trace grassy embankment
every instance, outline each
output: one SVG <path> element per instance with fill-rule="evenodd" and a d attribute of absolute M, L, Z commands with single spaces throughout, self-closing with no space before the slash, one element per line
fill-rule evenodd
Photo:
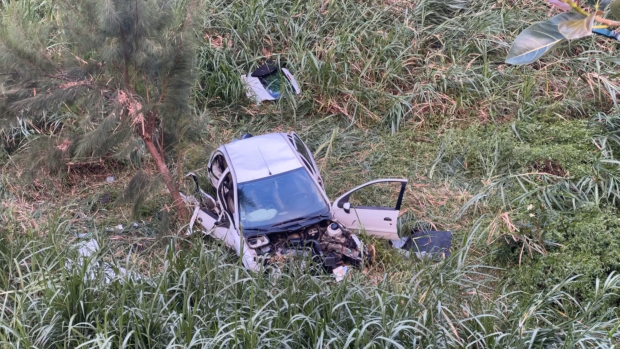
<path fill-rule="evenodd" d="M 189 240 L 176 252 L 162 208 L 169 200 L 163 190 L 149 197 L 135 220 L 130 206 L 116 202 L 131 175 L 131 166 L 124 161 L 74 167 L 59 177 L 42 177 L 27 182 L 20 154 L 41 131 L 29 125 L 15 130 L 22 142 L 19 148 L 0 151 L 3 164 L 0 185 L 0 341 L 3 347 L 32 346 L 46 347 L 203 345 L 209 347 L 412 347 L 538 347 L 548 344 L 561 347 L 617 345 L 619 279 L 610 274 L 618 269 L 618 167 L 613 152 L 618 148 L 617 69 L 613 43 L 595 38 L 569 44 L 532 66 L 514 67 L 502 64 L 510 42 L 524 26 L 550 13 L 544 5 L 531 2 L 451 1 L 463 10 L 451 10 L 445 2 L 261 1 L 230 1 L 209 2 L 204 19 L 204 42 L 199 55 L 201 80 L 194 97 L 196 128 L 182 153 L 182 172 L 193 170 L 203 177 L 209 151 L 243 133 L 296 130 L 313 150 L 331 198 L 356 185 L 378 177 L 408 177 L 410 182 L 401 219 L 403 233 L 411 225 L 453 230 L 457 251 L 449 261 L 436 265 L 408 261 L 380 247 L 380 262 L 366 273 L 353 273 L 348 281 L 335 285 L 328 277 L 296 271 L 277 279 L 245 272 L 228 251 L 212 241 Z M 267 56 L 285 61 L 302 85 L 303 96 L 256 107 L 248 104 L 238 78 Z M 84 282 L 85 267 L 65 271 L 65 261 L 77 258 L 70 248 L 74 233 L 94 232 L 105 249 L 95 259 L 138 271 L 148 279 L 105 283 L 102 276 Z M 54 115 L 49 120 L 70 128 L 72 115 Z M 105 231 L 121 223 L 124 231 Z M 117 178 L 112 184 L 104 180 L 110 174 Z"/>

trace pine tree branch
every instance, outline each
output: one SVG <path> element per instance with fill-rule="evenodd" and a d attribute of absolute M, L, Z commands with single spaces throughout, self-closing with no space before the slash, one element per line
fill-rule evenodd
<path fill-rule="evenodd" d="M 129 75 L 129 56 L 127 50 L 127 44 L 125 34 L 122 28 L 120 30 L 122 43 L 123 47 L 124 63 L 124 68 L 123 72 L 125 83 L 127 87 L 127 88 L 131 88 L 130 80 Z"/>
<path fill-rule="evenodd" d="M 172 67 L 176 66 L 179 62 L 183 50 L 181 49 L 184 43 L 183 32 L 184 34 L 191 23 L 192 19 L 192 15 L 195 9 L 196 5 L 196 1 L 192 1 L 190 5 L 182 28 L 180 32 L 180 39 L 177 45 L 177 50 L 175 50 L 176 53 L 174 57 Z M 158 105 L 162 103 L 163 99 L 166 94 L 169 83 L 173 76 L 170 74 L 168 74 L 167 78 L 162 85 L 162 92 L 158 101 Z"/>
<path fill-rule="evenodd" d="M 47 74 L 44 76 L 54 79 L 56 79 L 69 82 L 68 84 L 74 83 L 86 87 L 91 90 L 99 89 L 104 97 L 109 100 L 114 99 L 110 93 L 116 92 L 116 89 L 111 88 L 107 86 L 103 87 L 96 84 L 92 83 L 92 81 L 88 82 L 72 79 L 62 75 L 53 75 Z M 63 85 L 59 85 L 58 88 L 63 88 Z M 69 85 L 65 85 L 64 88 L 70 87 Z"/>

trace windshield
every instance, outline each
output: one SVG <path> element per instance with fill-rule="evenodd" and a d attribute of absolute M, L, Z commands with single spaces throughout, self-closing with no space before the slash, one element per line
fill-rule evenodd
<path fill-rule="evenodd" d="M 263 230 L 273 228 L 285 228 L 288 222 L 301 222 L 306 218 L 313 218 L 323 215 L 327 217 L 329 213 L 329 207 L 311 178 L 303 167 L 295 170 L 261 179 L 249 182 L 241 183 L 238 186 L 239 210 L 241 222 L 244 230 L 258 229 Z"/>

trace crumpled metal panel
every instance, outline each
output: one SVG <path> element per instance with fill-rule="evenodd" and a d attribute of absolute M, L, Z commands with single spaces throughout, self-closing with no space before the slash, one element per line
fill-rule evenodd
<path fill-rule="evenodd" d="M 272 133 L 253 137 L 233 142 L 223 146 L 228 155 L 238 183 L 246 182 L 290 171 L 302 167 L 302 165 L 291 146 L 285 134 Z"/>

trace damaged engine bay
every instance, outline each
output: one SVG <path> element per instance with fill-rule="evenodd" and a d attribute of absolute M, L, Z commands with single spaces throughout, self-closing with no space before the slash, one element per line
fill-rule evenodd
<path fill-rule="evenodd" d="M 372 249 L 365 249 L 363 244 L 356 235 L 351 233 L 335 222 L 329 220 L 325 220 L 295 231 L 275 232 L 269 234 L 246 237 L 247 245 L 256 251 L 257 255 L 262 257 L 267 265 L 278 263 L 289 262 L 295 260 L 310 260 L 321 265 L 328 271 L 343 265 L 361 266 L 363 260 L 372 261 Z"/>

